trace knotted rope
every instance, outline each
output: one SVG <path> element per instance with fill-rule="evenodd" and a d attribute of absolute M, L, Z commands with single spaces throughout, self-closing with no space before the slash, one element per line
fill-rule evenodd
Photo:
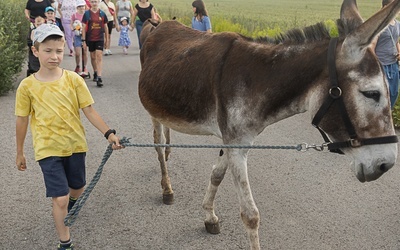
<path fill-rule="evenodd" d="M 120 140 L 120 144 L 126 147 L 166 147 L 189 148 L 234 148 L 257 149 L 286 149 L 290 150 L 293 149 L 299 151 L 304 151 L 310 148 L 314 148 L 316 145 L 309 146 L 306 144 L 299 144 L 295 146 L 279 146 L 257 145 L 216 145 L 198 144 L 200 145 L 193 144 L 189 145 L 185 144 L 146 144 L 132 143 L 128 140 L 132 139 L 124 137 Z M 94 176 L 85 190 L 80 196 L 72 208 L 67 215 L 64 220 L 64 225 L 70 227 L 72 226 L 76 219 L 81 209 L 84 205 L 90 194 L 99 180 L 100 178 L 105 164 L 110 157 L 113 151 L 111 143 L 107 148 L 105 152 L 100 165 Z"/>

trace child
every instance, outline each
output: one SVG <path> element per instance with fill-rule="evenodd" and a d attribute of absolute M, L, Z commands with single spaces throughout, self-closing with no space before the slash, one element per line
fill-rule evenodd
<path fill-rule="evenodd" d="M 131 44 L 131 41 L 129 35 L 129 31 L 133 31 L 133 29 L 129 24 L 128 26 L 128 21 L 126 17 L 122 17 L 121 20 L 121 25 L 116 26 L 116 30 L 121 33 L 119 38 L 118 45 L 123 47 L 123 52 L 126 56 L 128 54 L 127 51 L 127 50 Z"/>
<path fill-rule="evenodd" d="M 195 0 L 192 4 L 194 15 L 192 19 L 192 28 L 196 30 L 203 31 L 210 33 L 212 32 L 212 28 L 210 18 L 208 17 L 208 13 L 206 9 L 205 4 L 202 0 Z"/>
<path fill-rule="evenodd" d="M 83 16 L 85 12 L 86 2 L 83 0 L 77 0 L 77 12 L 72 15 L 71 18 L 71 29 L 74 30 L 74 39 L 73 43 L 75 51 L 75 59 L 76 65 L 75 72 L 79 74 L 83 77 L 85 77 L 88 75 L 88 71 L 86 66 L 87 60 L 87 48 L 86 44 L 82 42 L 82 22 Z M 82 72 L 80 67 L 81 59 L 81 52 L 83 46 L 83 59 Z"/>
<path fill-rule="evenodd" d="M 28 65 L 27 76 L 32 75 L 30 74 L 36 73 L 39 69 L 40 65 L 39 60 L 33 53 L 32 49 L 33 41 L 32 43 L 34 33 L 36 28 L 40 26 L 41 24 L 45 23 L 45 19 L 41 16 L 37 16 L 34 20 L 34 22 L 32 26 L 28 35 L 27 43 L 29 50 L 28 61 Z"/>
<path fill-rule="evenodd" d="M 57 21 L 55 15 L 55 9 L 53 7 L 49 6 L 48 7 L 47 6 L 45 10 L 46 22 L 48 24 L 53 24 L 58 26 L 59 28 L 60 26 L 60 25 Z"/>
<path fill-rule="evenodd" d="M 91 9 L 86 11 L 83 17 L 82 22 L 84 27 L 82 34 L 82 40 L 85 41 L 89 49 L 90 54 L 91 62 L 94 72 L 93 77 L 93 81 L 97 82 L 98 88 L 103 86 L 101 75 L 102 77 L 102 58 L 104 46 L 105 35 L 108 31 L 108 25 L 107 27 L 108 20 L 105 13 L 99 9 L 99 0 L 91 0 Z"/>
<path fill-rule="evenodd" d="M 33 41 L 34 45 L 32 49 L 34 54 L 39 58 L 40 68 L 38 72 L 22 80 L 17 90 L 16 96 L 15 113 L 17 117 L 16 122 L 16 143 L 17 147 L 16 164 L 18 170 L 23 171 L 27 169 L 26 159 L 24 155 L 24 143 L 29 122 L 31 129 L 34 145 L 35 159 L 39 164 L 43 173 L 47 197 L 52 197 L 52 214 L 60 242 L 57 249 L 70 250 L 74 248 L 71 241 L 69 228 L 64 225 L 63 221 L 74 202 L 82 193 L 86 184 L 85 175 L 85 156 L 88 149 L 83 126 L 80 117 L 80 108 L 87 118 L 106 138 L 114 150 L 124 148 L 120 144 L 115 131 L 110 129 L 92 106 L 94 101 L 83 79 L 75 73 L 59 67 L 63 59 L 65 42 L 63 32 L 55 25 L 43 24 L 35 30 Z"/>

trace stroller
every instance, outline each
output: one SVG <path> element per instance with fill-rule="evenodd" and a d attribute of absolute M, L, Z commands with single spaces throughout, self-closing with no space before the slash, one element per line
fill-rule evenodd
<path fill-rule="evenodd" d="M 31 47 L 33 46 L 33 41 L 31 40 L 31 36 L 32 30 L 35 28 L 31 27 L 27 38 L 27 44 L 29 53 L 28 54 L 28 63 L 27 76 L 37 72 L 38 71 L 40 67 L 40 63 L 38 58 L 33 54 Z"/>

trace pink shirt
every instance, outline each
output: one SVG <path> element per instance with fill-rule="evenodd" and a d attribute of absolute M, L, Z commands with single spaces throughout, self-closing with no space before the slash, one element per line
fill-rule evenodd
<path fill-rule="evenodd" d="M 71 17 L 72 24 L 75 20 L 78 20 L 82 22 L 83 17 L 84 13 L 83 14 L 79 14 L 77 11 L 76 13 L 74 13 Z"/>
<path fill-rule="evenodd" d="M 62 17 L 65 19 L 71 19 L 72 16 L 75 12 L 76 14 L 76 0 L 58 0 L 59 5 L 61 5 L 61 9 Z"/>

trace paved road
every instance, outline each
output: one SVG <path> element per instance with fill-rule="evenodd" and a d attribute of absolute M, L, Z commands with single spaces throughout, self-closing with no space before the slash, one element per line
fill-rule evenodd
<path fill-rule="evenodd" d="M 252 150 L 249 155 L 249 173 L 253 194 L 261 214 L 260 238 L 262 249 L 400 249 L 400 234 L 399 193 L 400 170 L 398 165 L 377 181 L 363 184 L 358 182 L 349 168 L 350 159 L 337 155 L 312 151 L 304 153 L 286 150 Z M 78 249 L 158 250 L 248 249 L 247 237 L 239 217 L 239 208 L 229 172 L 218 193 L 216 202 L 217 214 L 221 220 L 221 235 L 210 235 L 205 232 L 203 224 L 204 215 L 201 204 L 209 178 L 210 170 L 218 155 L 218 150 L 208 149 L 174 149 L 170 161 L 170 173 L 176 199 L 174 205 L 169 206 L 163 205 L 161 200 L 160 173 L 155 151 L 151 148 L 128 148 L 113 154 L 106 165 L 101 178 L 72 228 L 72 236 Z M 54 249 L 57 240 L 51 216 L 50 199 L 46 198 L 41 172 L 33 157 L 30 133 L 25 144 L 29 170 L 19 173 L 14 166 L 15 150 L 15 138 L 14 95 L 13 91 L 9 95 L 0 97 L 0 133 L 2 144 L 0 167 L 0 250 L 45 249 Z M 149 117 L 138 100 L 137 83 L 140 70 L 139 53 L 135 33 L 131 33 L 134 45 L 129 51 L 129 55 L 123 55 L 121 49 L 113 46 L 114 55 L 104 58 L 104 88 L 97 88 L 91 80 L 86 81 L 96 101 L 95 106 L 109 125 L 117 130 L 120 136 L 133 137 L 133 142 L 152 143 L 152 130 Z M 317 143 L 323 142 L 317 131 L 311 127 L 308 113 L 291 118 L 269 127 L 258 137 L 257 144 L 268 145 L 294 145 L 302 142 Z M 89 181 L 99 165 L 107 143 L 101 134 L 83 118 L 87 133 L 90 150 L 87 159 Z M 220 143 L 215 137 L 199 137 L 173 133 L 172 143 Z M 74 69 L 73 58 L 66 56 L 62 66 L 68 69 Z M 117 44 L 117 37 L 114 33 L 112 44 Z"/>

